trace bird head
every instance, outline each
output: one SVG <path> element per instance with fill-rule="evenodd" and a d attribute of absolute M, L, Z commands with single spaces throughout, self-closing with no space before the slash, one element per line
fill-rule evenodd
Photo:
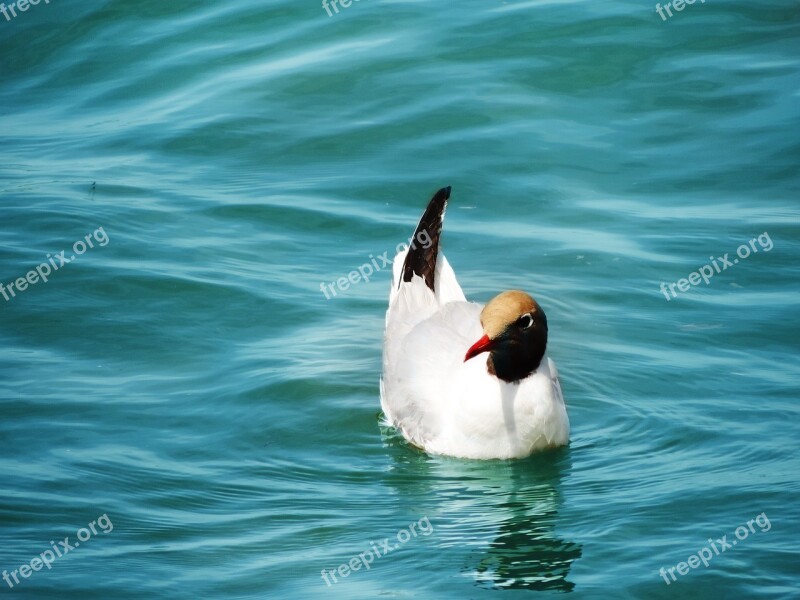
<path fill-rule="evenodd" d="M 531 296 L 523 292 L 515 290 L 501 293 L 490 301 L 481 312 L 480 320 L 485 335 L 468 349 L 464 362 L 488 351 L 487 368 L 489 373 L 506 382 L 517 382 L 527 377 L 538 369 L 546 350 L 548 331 L 546 315 L 542 309 Z"/>

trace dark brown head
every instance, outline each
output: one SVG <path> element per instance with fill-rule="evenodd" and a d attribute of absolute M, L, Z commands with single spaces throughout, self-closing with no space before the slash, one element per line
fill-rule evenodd
<path fill-rule="evenodd" d="M 488 372 L 507 382 L 518 382 L 533 373 L 539 366 L 546 350 L 548 331 L 547 320 L 544 312 L 531 296 L 523 292 L 517 290 L 504 292 L 492 299 L 483 309 L 480 318 L 485 335 L 468 350 L 464 362 L 484 352 L 489 352 L 487 363 Z"/>

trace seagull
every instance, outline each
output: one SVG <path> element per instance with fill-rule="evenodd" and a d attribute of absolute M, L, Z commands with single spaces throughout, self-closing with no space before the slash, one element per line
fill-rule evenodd
<path fill-rule="evenodd" d="M 387 313 L 383 352 L 383 374 L 380 382 L 381 404 L 386 424 L 397 429 L 410 444 L 431 454 L 473 459 L 521 459 L 536 451 L 569 444 L 569 422 L 555 363 L 547 356 L 548 325 L 544 309 L 527 293 L 516 290 L 502 292 L 484 305 L 467 301 L 450 264 L 438 249 L 445 209 L 452 190 L 448 185 L 434 195 L 419 222 L 408 247 L 397 254 L 393 262 L 393 276 Z"/>

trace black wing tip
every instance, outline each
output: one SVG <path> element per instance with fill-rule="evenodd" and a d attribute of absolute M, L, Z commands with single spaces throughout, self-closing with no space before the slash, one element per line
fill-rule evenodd
<path fill-rule="evenodd" d="M 438 190 L 428 204 L 414 233 L 413 239 L 421 240 L 419 236 L 423 232 L 430 238 L 430 244 L 426 247 L 412 245 L 409 249 L 404 264 L 401 282 L 410 282 L 415 274 L 422 277 L 429 288 L 433 291 L 435 287 L 435 268 L 438 256 L 439 241 L 446 204 L 450 197 L 452 186 L 446 186 Z"/>
<path fill-rule="evenodd" d="M 438 190 L 429 202 L 417 228 L 417 232 L 421 230 L 423 225 L 428 227 L 435 225 L 438 233 L 441 231 L 443 217 L 447 202 L 450 199 L 452 187 L 446 186 Z"/>

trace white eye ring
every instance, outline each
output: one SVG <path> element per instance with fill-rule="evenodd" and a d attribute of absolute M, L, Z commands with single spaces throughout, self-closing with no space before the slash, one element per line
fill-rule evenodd
<path fill-rule="evenodd" d="M 523 330 L 530 328 L 533 324 L 533 319 L 530 314 L 526 314 L 521 317 L 519 321 L 520 325 Z"/>

